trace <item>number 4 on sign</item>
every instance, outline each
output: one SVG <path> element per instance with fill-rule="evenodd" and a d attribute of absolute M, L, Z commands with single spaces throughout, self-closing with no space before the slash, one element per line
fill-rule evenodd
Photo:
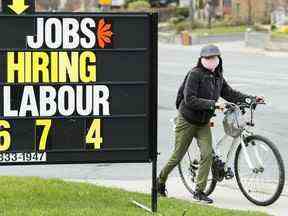
<path fill-rule="evenodd" d="M 86 136 L 86 143 L 90 144 L 94 144 L 94 149 L 100 149 L 100 146 L 103 141 L 103 139 L 100 134 L 101 132 L 101 123 L 100 119 L 94 119 Z"/>

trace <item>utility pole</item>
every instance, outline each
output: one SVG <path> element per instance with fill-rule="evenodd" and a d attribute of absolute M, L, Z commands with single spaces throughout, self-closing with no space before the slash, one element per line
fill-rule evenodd
<path fill-rule="evenodd" d="M 212 18 L 214 10 L 213 0 L 208 0 L 207 3 L 208 9 L 207 7 L 208 17 L 208 28 L 210 29 L 212 25 Z"/>
<path fill-rule="evenodd" d="M 252 25 L 252 4 L 251 0 L 248 0 L 248 25 Z"/>
<path fill-rule="evenodd" d="M 189 18 L 191 25 L 194 21 L 195 11 L 194 4 L 194 0 L 190 0 L 189 14 Z"/>
<path fill-rule="evenodd" d="M 266 0 L 265 3 L 265 16 L 269 19 L 267 20 L 268 22 L 271 21 L 272 6 L 272 0 Z"/>

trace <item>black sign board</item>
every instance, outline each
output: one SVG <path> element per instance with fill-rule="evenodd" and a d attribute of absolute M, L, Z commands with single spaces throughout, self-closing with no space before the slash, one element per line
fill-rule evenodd
<path fill-rule="evenodd" d="M 157 128 L 157 15 L 148 13 L 112 13 L 90 13 L 54 14 L 42 13 L 40 14 L 10 15 L 4 14 L 0 15 L 1 38 L 0 43 L 0 141 L 0 164 L 5 165 L 31 164 L 118 162 L 150 162 L 156 156 Z"/>
<path fill-rule="evenodd" d="M 0 13 L 0 27 L 1 31 L 0 46 L 0 165 L 66 164 L 74 163 L 137 162 L 152 162 L 152 211 L 157 211 L 156 173 L 157 169 L 157 42 L 157 14 L 153 13 L 35 13 L 34 0 L 2 0 L 2 13 Z"/>

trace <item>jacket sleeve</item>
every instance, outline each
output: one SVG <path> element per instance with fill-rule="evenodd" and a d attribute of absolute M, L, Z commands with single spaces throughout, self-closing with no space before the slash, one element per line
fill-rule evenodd
<path fill-rule="evenodd" d="M 228 84 L 224 78 L 223 79 L 223 83 L 221 91 L 221 97 L 225 99 L 226 101 L 234 103 L 241 102 L 245 102 L 245 99 L 248 97 L 252 97 L 254 96 L 244 94 L 240 92 L 235 90 Z"/>
<path fill-rule="evenodd" d="M 198 73 L 193 71 L 191 71 L 185 83 L 183 94 L 184 94 L 184 101 L 185 105 L 192 109 L 197 110 L 214 110 L 215 108 L 215 103 L 216 101 L 197 97 L 198 93 L 199 85 L 200 81 L 200 77 Z"/>

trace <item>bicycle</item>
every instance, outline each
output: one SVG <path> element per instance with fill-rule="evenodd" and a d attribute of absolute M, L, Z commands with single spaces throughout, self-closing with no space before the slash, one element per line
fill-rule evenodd
<path fill-rule="evenodd" d="M 266 104 L 263 102 L 257 102 L 256 99 L 249 102 L 251 103 L 232 104 L 234 103 L 225 103 L 224 118 L 223 123 L 225 134 L 213 147 L 213 162 L 210 171 L 206 188 L 204 192 L 208 196 L 214 191 L 217 184 L 225 179 L 232 179 L 235 173 L 237 183 L 240 190 L 247 199 L 253 203 L 260 206 L 265 206 L 270 205 L 276 201 L 282 193 L 285 182 L 285 172 L 283 160 L 275 144 L 267 138 L 263 136 L 254 134 L 250 129 L 255 126 L 253 115 L 257 105 Z M 200 160 L 200 156 L 199 149 L 191 144 L 186 154 L 178 165 L 180 176 L 187 190 L 193 194 L 195 190 L 197 176 Z M 223 155 L 220 149 L 229 137 L 232 137 L 232 142 L 227 154 Z M 235 154 L 234 165 L 234 174 L 229 166 L 233 158 Z M 245 121 L 244 117 L 248 110 L 250 112 L 249 121 Z M 270 159 L 275 163 L 270 164 Z"/>

